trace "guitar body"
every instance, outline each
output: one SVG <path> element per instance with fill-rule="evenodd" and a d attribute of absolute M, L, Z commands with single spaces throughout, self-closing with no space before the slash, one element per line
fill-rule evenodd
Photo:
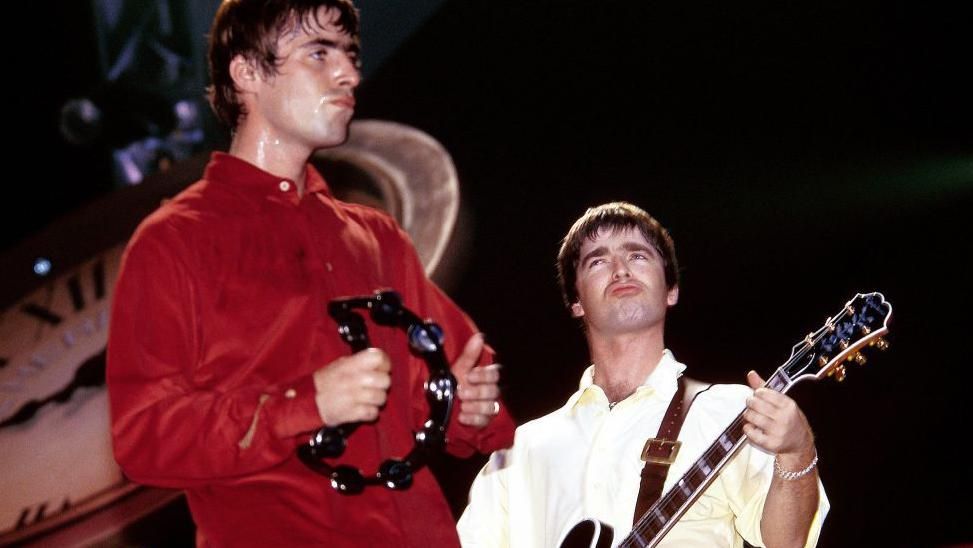
<path fill-rule="evenodd" d="M 610 548 L 613 537 L 613 531 L 612 527 L 599 521 L 591 519 L 587 519 L 574 526 L 562 542 L 559 548 Z"/>

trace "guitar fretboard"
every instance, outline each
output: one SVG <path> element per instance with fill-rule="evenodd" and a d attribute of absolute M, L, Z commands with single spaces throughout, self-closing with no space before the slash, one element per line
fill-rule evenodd
<path fill-rule="evenodd" d="M 641 547 L 650 546 L 653 539 L 661 539 L 660 535 L 672 527 L 676 520 L 683 515 L 690 505 L 715 478 L 717 474 L 735 453 L 745 440 L 743 429 L 744 420 L 741 412 L 730 424 L 668 492 L 659 499 L 634 526 L 630 534 L 620 543 L 619 547 Z M 792 385 L 780 368 L 771 378 L 765 386 L 783 394 Z"/>

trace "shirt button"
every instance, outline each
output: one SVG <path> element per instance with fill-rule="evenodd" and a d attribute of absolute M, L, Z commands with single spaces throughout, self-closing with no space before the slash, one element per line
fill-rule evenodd
<path fill-rule="evenodd" d="M 286 192 L 289 190 L 291 185 L 288 181 L 281 181 L 279 184 L 279 188 L 282 192 Z"/>
<path fill-rule="evenodd" d="M 288 399 L 293 399 L 295 398 L 297 394 L 295 389 L 291 388 L 291 389 L 286 390 L 284 396 Z"/>

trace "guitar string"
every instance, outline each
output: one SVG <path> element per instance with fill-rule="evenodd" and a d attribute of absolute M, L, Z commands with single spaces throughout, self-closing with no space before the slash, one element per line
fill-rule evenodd
<path fill-rule="evenodd" d="M 650 515 L 656 515 L 663 518 L 663 525 L 672 519 L 658 510 L 670 504 L 678 497 L 676 488 L 671 489 L 649 509 L 633 527 L 631 533 L 619 546 L 632 546 L 629 541 L 634 541 L 633 534 L 637 534 L 643 542 L 646 542 L 642 534 L 647 531 L 651 523 L 649 519 Z M 822 327 L 812 333 L 809 341 L 779 368 L 775 372 L 764 386 L 768 388 L 772 380 L 783 372 L 785 368 L 800 360 L 823 339 L 828 332 L 830 327 L 844 319 L 848 312 L 847 307 L 834 318 L 829 319 Z M 729 450 L 723 449 L 714 442 L 692 465 L 676 484 L 686 479 L 698 470 L 701 461 L 709 467 L 710 458 L 717 455 L 722 451 L 725 455 Z M 742 432 L 742 412 L 721 434 L 716 440 L 722 439 L 729 433 L 737 429 Z M 684 501 L 679 504 L 680 508 L 686 502 Z M 739 434 L 732 437 L 738 438 Z M 735 442 L 731 448 L 736 446 Z"/>

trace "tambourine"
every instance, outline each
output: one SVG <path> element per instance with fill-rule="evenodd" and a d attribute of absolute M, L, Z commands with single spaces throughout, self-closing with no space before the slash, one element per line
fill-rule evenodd
<path fill-rule="evenodd" d="M 348 423 L 319 429 L 307 443 L 300 446 L 296 452 L 303 463 L 314 471 L 330 478 L 332 486 L 341 494 L 360 494 L 367 485 L 382 485 L 391 490 L 405 490 L 412 484 L 414 472 L 424 465 L 429 454 L 444 447 L 446 430 L 450 416 L 457 384 L 444 354 L 442 329 L 434 322 L 423 320 L 402 305 L 400 296 L 394 290 L 376 291 L 374 295 L 336 299 L 328 303 L 328 312 L 338 323 L 340 337 L 356 352 L 366 349 L 370 346 L 364 319 L 355 309 L 367 309 L 373 321 L 378 325 L 402 328 L 406 332 L 410 349 L 425 361 L 430 373 L 425 390 L 430 409 L 430 417 L 415 435 L 413 448 L 403 459 L 387 458 L 373 475 L 365 476 L 358 468 L 348 465 L 331 466 L 323 459 L 339 457 L 345 451 L 346 441 L 359 423 Z"/>

